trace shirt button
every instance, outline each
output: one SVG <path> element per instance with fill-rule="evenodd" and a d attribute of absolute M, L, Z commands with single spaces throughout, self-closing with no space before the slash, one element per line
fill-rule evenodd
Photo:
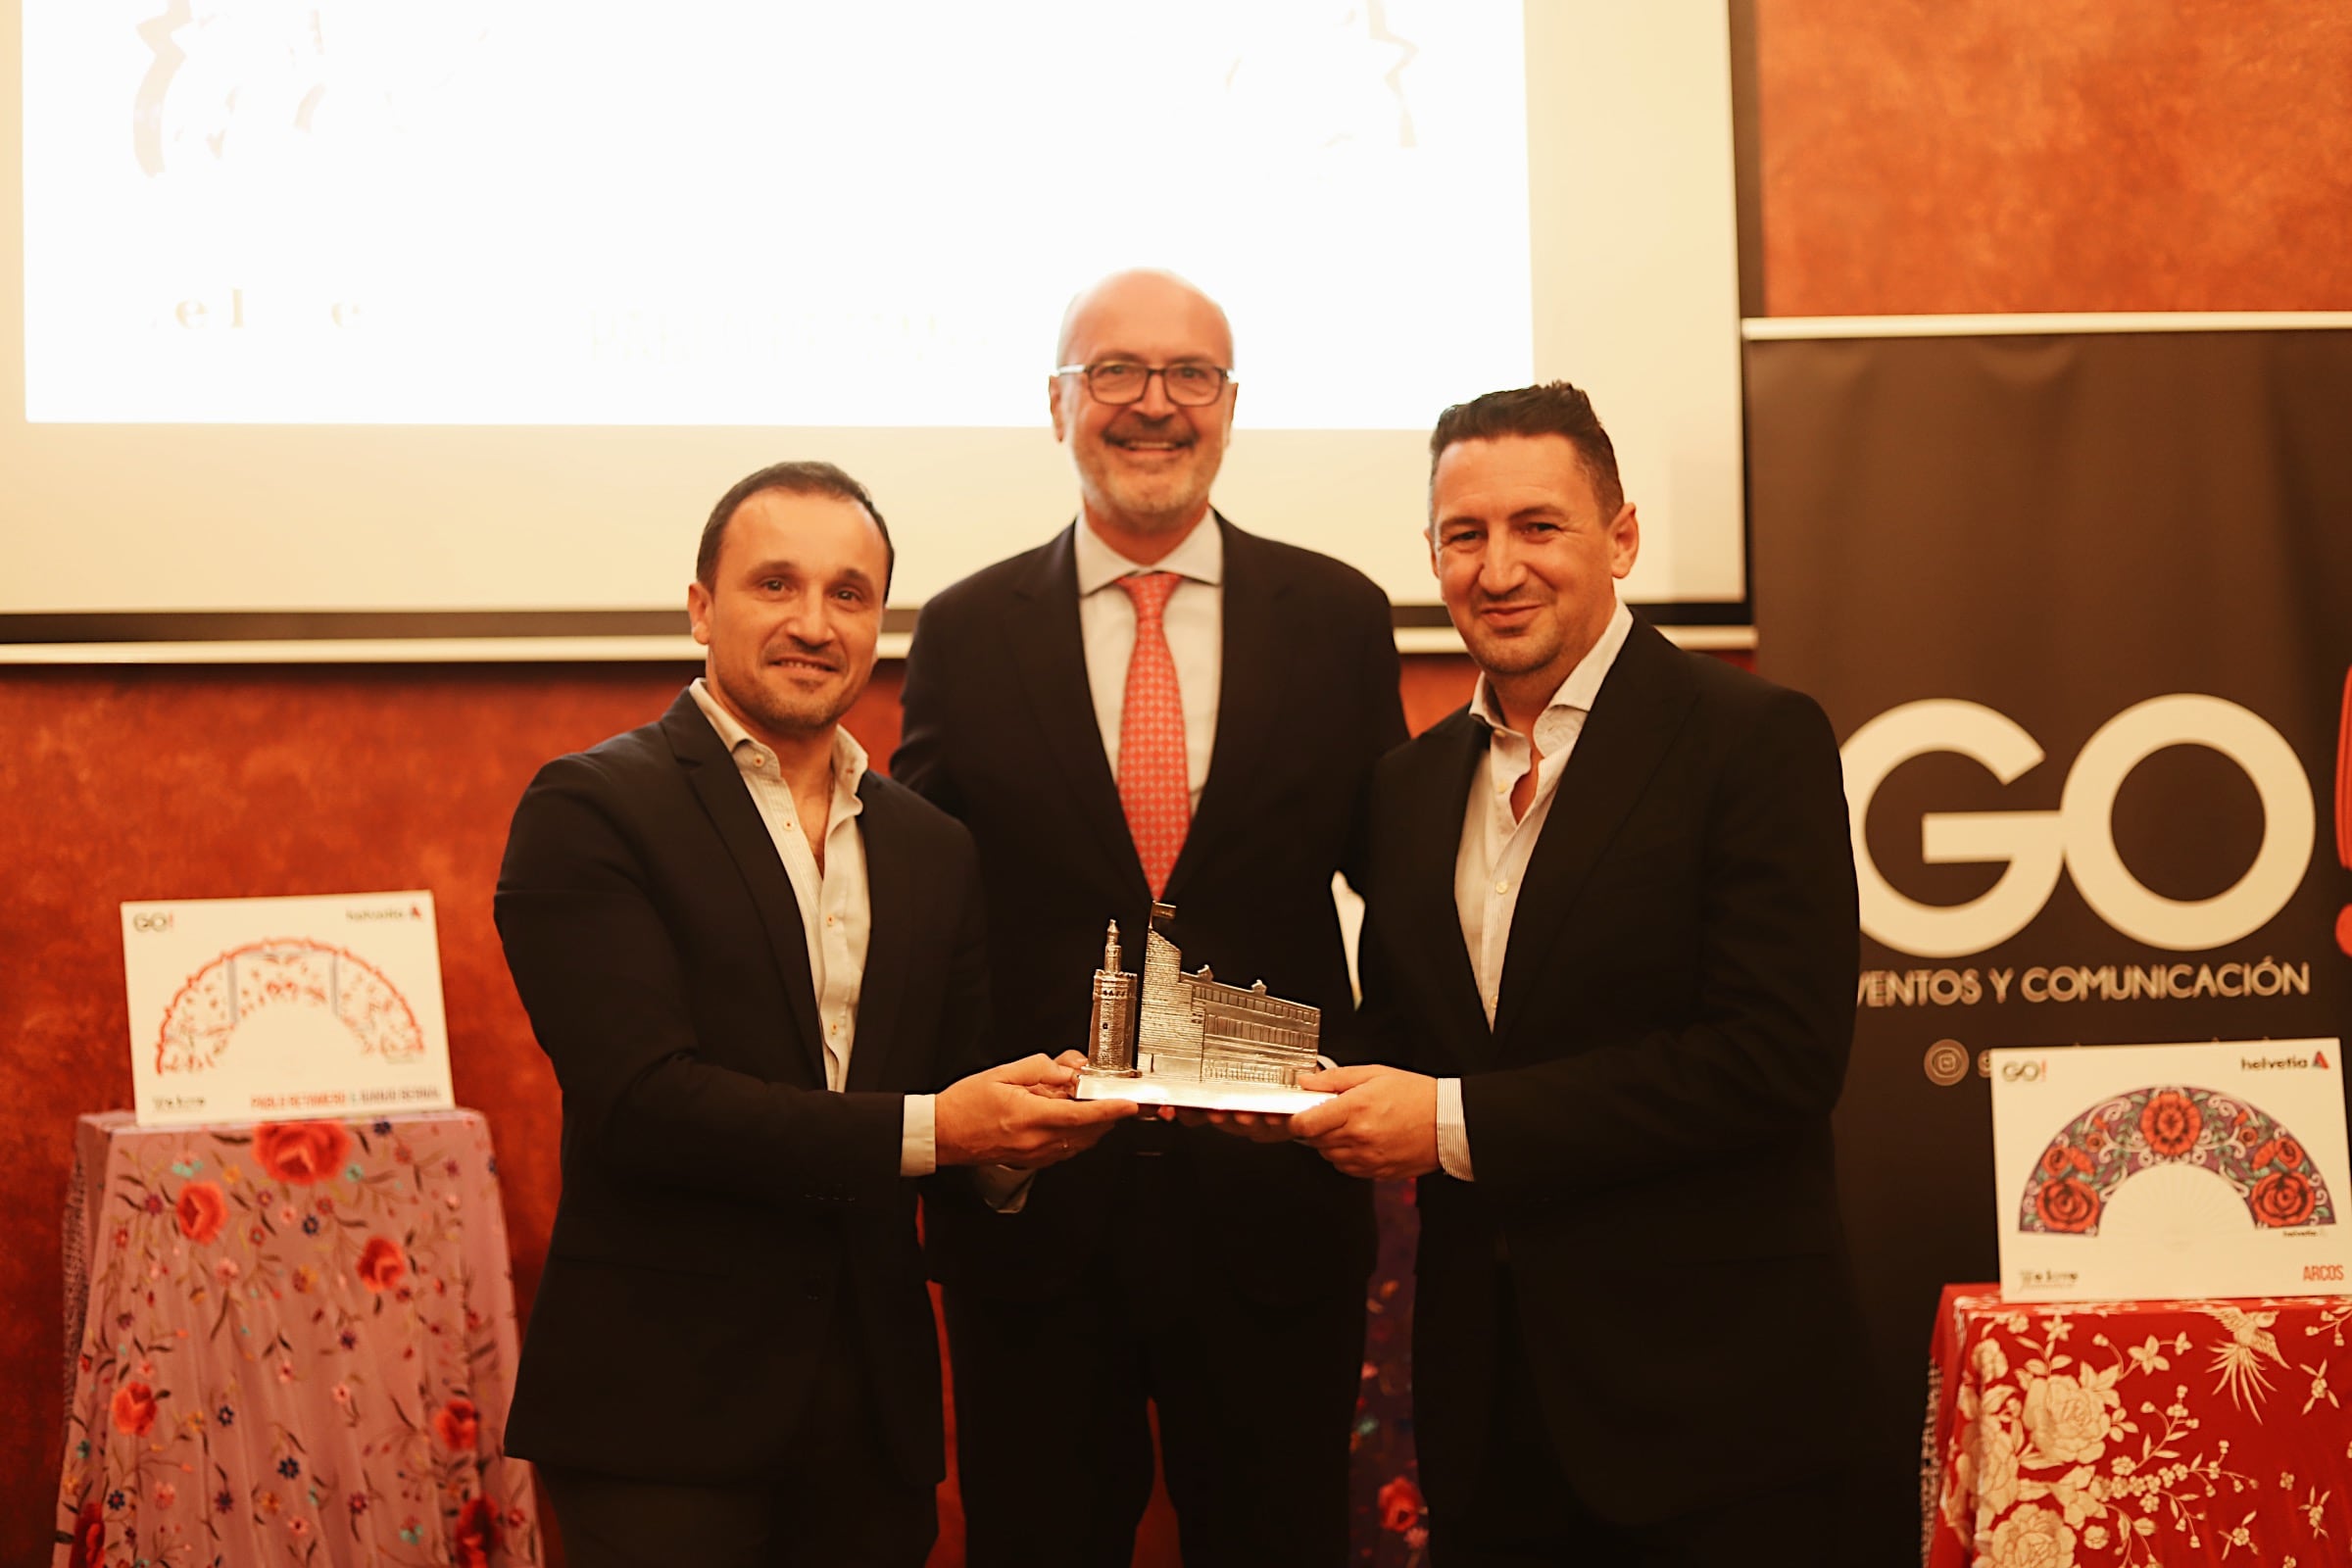
<path fill-rule="evenodd" d="M 1508 878 L 1501 878 L 1494 883 L 1494 890 L 1498 895 L 1509 892 L 1510 884 Z"/>

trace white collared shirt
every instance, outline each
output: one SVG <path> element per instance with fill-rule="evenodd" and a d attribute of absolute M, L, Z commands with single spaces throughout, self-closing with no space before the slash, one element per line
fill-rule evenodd
<path fill-rule="evenodd" d="M 1221 621 L 1222 535 L 1213 513 L 1205 513 L 1182 542 L 1158 563 L 1148 566 L 1130 561 L 1099 537 L 1082 514 L 1075 529 L 1074 554 L 1084 657 L 1100 733 L 1114 779 L 1117 774 L 1126 679 L 1135 642 L 1137 622 L 1133 601 L 1115 580 L 1137 572 L 1173 571 L 1185 578 L 1171 594 L 1163 613 L 1163 628 L 1175 667 L 1184 716 L 1191 806 L 1197 812 L 1209 768 L 1217 719 L 1222 655 Z"/>
<path fill-rule="evenodd" d="M 1473 776 L 1457 849 L 1454 889 L 1457 917 L 1490 1029 L 1494 1023 L 1512 923 L 1522 883 L 1565 767 L 1597 694 L 1633 627 L 1631 612 L 1619 602 L 1597 642 L 1568 674 L 1533 724 L 1533 739 L 1509 728 L 1485 673 L 1480 676 L 1469 711 L 1492 731 L 1486 754 Z M 1439 1080 L 1439 1145 L 1441 1168 L 1461 1180 L 1473 1179 L 1458 1079 Z M 1540 751 L 1534 794 L 1523 816 L 1513 817 L 1510 797 Z"/>
<path fill-rule="evenodd" d="M 699 676 L 690 686 L 691 695 L 731 754 L 787 874 L 802 919 L 810 978 L 816 1001 L 827 1090 L 843 1092 L 855 1044 L 857 1013 L 871 932 L 871 906 L 861 832 L 862 802 L 857 791 L 869 765 L 866 752 L 845 728 L 835 727 L 832 752 L 833 787 L 823 838 L 825 853 L 821 868 L 799 820 L 800 810 L 775 754 L 725 710 Z M 932 1095 L 906 1096 L 900 1168 L 904 1176 L 929 1175 L 936 1167 L 935 1111 Z"/>

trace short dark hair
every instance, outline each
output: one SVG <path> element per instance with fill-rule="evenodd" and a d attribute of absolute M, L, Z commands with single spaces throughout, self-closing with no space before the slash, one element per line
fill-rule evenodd
<path fill-rule="evenodd" d="M 1511 436 L 1558 435 L 1568 440 L 1576 450 L 1602 509 L 1604 521 L 1614 516 L 1625 502 L 1612 443 L 1585 392 L 1565 381 L 1553 381 L 1531 386 L 1493 392 L 1446 409 L 1439 417 L 1430 442 L 1432 495 L 1438 461 L 1448 446 L 1461 441 Z"/>
<path fill-rule="evenodd" d="M 882 536 L 886 557 L 883 590 L 886 597 L 895 564 L 895 550 L 884 518 L 864 486 L 837 466 L 819 461 L 788 461 L 767 466 L 738 481 L 716 502 L 701 534 L 695 575 L 706 589 L 714 587 L 715 569 L 727 525 L 740 506 L 756 494 L 772 490 L 794 495 L 833 497 L 858 504 L 865 511 Z"/>

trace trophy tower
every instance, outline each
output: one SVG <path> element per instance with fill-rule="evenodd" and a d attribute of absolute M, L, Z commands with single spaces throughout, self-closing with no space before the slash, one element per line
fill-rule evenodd
<path fill-rule="evenodd" d="M 1136 999 L 1137 977 L 1123 970 L 1117 924 L 1113 921 L 1108 924 L 1102 963 L 1094 978 L 1094 997 L 1090 1032 L 1088 1071 L 1118 1076 L 1135 1077 Z"/>
<path fill-rule="evenodd" d="M 1075 1092 L 1078 1099 L 1123 1099 L 1195 1107 L 1287 1112 L 1301 1109 L 1330 1096 L 1297 1087 L 1298 1071 L 1335 1065 L 1319 1054 L 1319 1008 L 1270 996 L 1262 981 L 1247 989 L 1216 981 L 1207 965 L 1190 975 L 1182 972 L 1180 949 L 1161 927 L 1175 916 L 1172 906 L 1152 904 L 1141 978 L 1125 970 L 1117 924 L 1109 924 L 1102 968 L 1095 973 L 1088 1057 Z"/>

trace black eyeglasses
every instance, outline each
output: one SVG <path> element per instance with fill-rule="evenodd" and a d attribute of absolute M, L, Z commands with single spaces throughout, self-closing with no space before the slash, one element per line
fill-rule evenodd
<path fill-rule="evenodd" d="M 1107 406 L 1131 405 L 1142 400 L 1153 375 L 1160 377 L 1168 401 L 1181 406 L 1200 407 L 1217 403 L 1228 384 L 1239 380 L 1228 368 L 1207 364 L 1182 363 L 1156 368 L 1125 361 L 1106 361 L 1089 365 L 1069 365 L 1055 368 L 1054 375 L 1081 374 L 1093 399 Z"/>

